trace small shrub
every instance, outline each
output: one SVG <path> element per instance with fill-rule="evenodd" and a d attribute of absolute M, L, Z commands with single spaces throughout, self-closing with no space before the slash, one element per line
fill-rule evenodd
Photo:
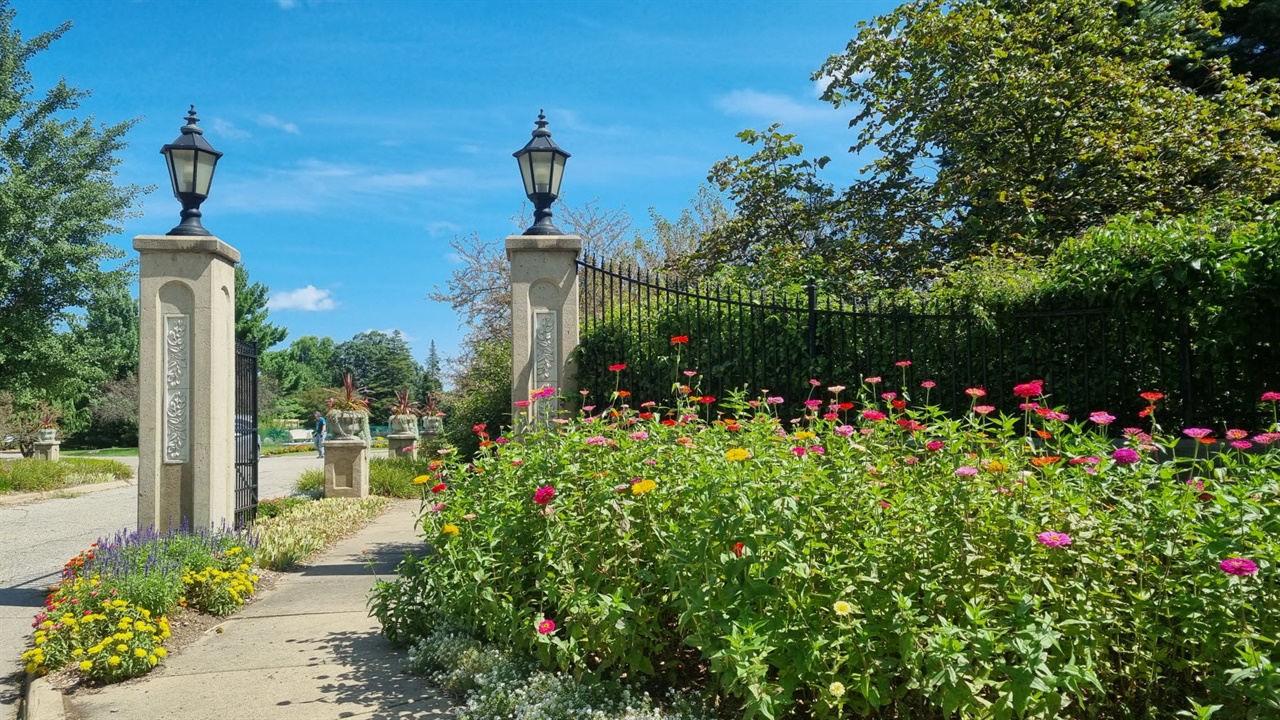
<path fill-rule="evenodd" d="M 257 508 L 257 518 L 261 520 L 276 517 L 300 505 L 312 500 L 311 496 L 295 495 L 275 498 L 259 501 Z"/>
<path fill-rule="evenodd" d="M 370 491 L 374 494 L 388 497 L 407 498 L 420 498 L 422 489 L 412 483 L 414 478 L 421 474 L 418 470 L 424 463 L 417 463 L 401 458 L 375 458 L 370 461 Z"/>
<path fill-rule="evenodd" d="M 315 499 L 319 499 L 323 497 L 324 489 L 324 473 L 322 469 L 309 469 L 302 472 L 295 483 L 294 489 L 296 493 Z"/>
<path fill-rule="evenodd" d="M 185 588 L 183 601 L 187 605 L 215 615 L 227 615 L 238 609 L 255 591 L 259 576 L 252 572 L 253 558 L 244 553 L 242 546 L 230 547 L 214 564 L 205 565 L 202 569 L 187 568 L 183 575 L 182 582 Z"/>

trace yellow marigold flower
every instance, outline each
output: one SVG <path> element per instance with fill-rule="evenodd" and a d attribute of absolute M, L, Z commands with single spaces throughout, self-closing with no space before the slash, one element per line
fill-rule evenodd
<path fill-rule="evenodd" d="M 230 549 L 225 553 L 229 556 L 238 554 L 243 551 L 243 547 L 237 546 Z"/>
<path fill-rule="evenodd" d="M 115 651 L 119 653 L 127 652 L 128 646 L 122 643 L 115 646 Z"/>
<path fill-rule="evenodd" d="M 37 665 L 33 663 L 28 663 L 25 667 L 25 671 L 29 674 L 34 674 L 37 670 Z"/>
<path fill-rule="evenodd" d="M 108 660 L 108 664 L 113 667 L 118 666 L 121 662 L 121 658 L 113 654 Z"/>
<path fill-rule="evenodd" d="M 145 649 L 141 648 L 135 648 L 134 653 L 135 657 L 140 658 L 147 657 L 148 653 Z"/>
<path fill-rule="evenodd" d="M 167 650 L 161 647 L 157 647 L 153 651 L 155 655 L 162 658 L 167 655 Z"/>
<path fill-rule="evenodd" d="M 154 667 L 158 662 L 158 657 L 153 654 L 146 657 L 150 665 Z"/>
<path fill-rule="evenodd" d="M 413 478 L 413 484 L 418 485 L 425 485 L 431 483 L 432 479 L 431 476 L 425 475 L 421 475 Z"/>
<path fill-rule="evenodd" d="M 39 646 L 47 641 L 47 638 L 43 637 L 35 637 L 34 640 L 35 645 Z"/>
<path fill-rule="evenodd" d="M 93 664 L 91 661 L 86 660 L 79 663 L 79 668 L 83 671 L 88 671 L 92 668 Z"/>
<path fill-rule="evenodd" d="M 1005 462 L 1000 460 L 992 460 L 987 463 L 985 467 L 988 472 L 995 474 L 1002 473 L 1008 470 L 1009 465 Z"/>
<path fill-rule="evenodd" d="M 836 614 L 842 616 L 848 616 L 852 611 L 852 605 L 846 601 L 841 600 L 836 602 L 835 601 L 833 608 Z"/>
<path fill-rule="evenodd" d="M 829 693 L 833 696 L 838 698 L 844 695 L 845 691 L 845 686 L 839 682 L 832 682 L 828 688 Z"/>
<path fill-rule="evenodd" d="M 140 620 L 133 623 L 133 628 L 138 631 L 143 631 L 148 625 L 143 621 Z"/>
<path fill-rule="evenodd" d="M 41 628 L 48 629 L 53 627 L 54 623 L 49 620 L 44 620 L 40 625 Z"/>
<path fill-rule="evenodd" d="M 442 529 L 442 533 L 446 535 L 456 536 L 461 532 L 458 526 L 454 524 L 445 524 Z"/>
<path fill-rule="evenodd" d="M 84 654 L 84 650 L 80 648 L 76 648 L 72 650 L 72 654 L 74 657 L 78 657 Z"/>
<path fill-rule="evenodd" d="M 638 496 L 650 492 L 656 488 L 656 484 L 653 480 L 645 479 L 631 485 L 631 492 L 633 496 Z"/>
<path fill-rule="evenodd" d="M 742 461 L 751 458 L 751 452 L 742 448 L 732 448 L 725 453 L 725 459 L 730 462 Z"/>

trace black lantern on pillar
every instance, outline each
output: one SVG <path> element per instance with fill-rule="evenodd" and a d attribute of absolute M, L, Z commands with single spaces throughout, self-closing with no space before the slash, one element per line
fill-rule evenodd
<path fill-rule="evenodd" d="M 564 234 L 552 223 L 550 206 L 558 198 L 566 159 L 570 157 L 569 153 L 557 146 L 546 127 L 545 115 L 540 111 L 531 140 L 520 150 L 513 154 L 518 162 L 527 196 L 535 207 L 535 222 L 523 235 L 557 235 Z"/>
<path fill-rule="evenodd" d="M 165 155 L 169 170 L 174 194 L 183 206 L 181 223 L 169 231 L 167 235 L 211 235 L 201 224 L 200 204 L 207 198 L 217 162 L 223 153 L 214 149 L 203 137 L 203 131 L 197 124 L 198 120 L 193 105 L 186 117 L 186 126 L 182 127 L 180 136 L 173 142 L 162 147 L 161 152 Z"/>

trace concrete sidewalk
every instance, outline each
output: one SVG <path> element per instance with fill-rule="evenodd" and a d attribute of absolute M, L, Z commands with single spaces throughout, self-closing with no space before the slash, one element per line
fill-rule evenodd
<path fill-rule="evenodd" d="M 374 719 L 452 717 L 449 700 L 428 688 L 422 680 L 401 673 L 402 652 L 391 649 L 365 607 L 375 576 L 389 578 L 406 551 L 420 551 L 424 545 L 413 529 L 418 502 L 400 502 L 355 536 L 340 543 L 301 571 L 283 575 L 275 588 L 226 621 L 175 655 L 144 680 L 64 698 L 65 715 L 77 720 L 270 718 L 297 719 L 349 717 Z M 30 720 L 45 720 L 60 717 L 44 695 Z"/>

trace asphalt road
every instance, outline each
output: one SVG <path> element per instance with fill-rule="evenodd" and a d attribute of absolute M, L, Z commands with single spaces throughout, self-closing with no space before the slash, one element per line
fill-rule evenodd
<path fill-rule="evenodd" d="M 63 564 L 96 540 L 136 526 L 136 486 L 73 495 L 26 504 L 0 506 L 0 720 L 11 720 L 16 714 L 16 703 L 20 680 L 20 655 L 26 649 L 32 618 L 42 605 L 47 589 L 58 581 Z M 264 499 L 288 494 L 298 476 L 306 469 L 323 467 L 323 461 L 310 454 L 261 458 L 259 466 L 259 496 Z M 116 458 L 136 468 L 136 458 Z"/>

